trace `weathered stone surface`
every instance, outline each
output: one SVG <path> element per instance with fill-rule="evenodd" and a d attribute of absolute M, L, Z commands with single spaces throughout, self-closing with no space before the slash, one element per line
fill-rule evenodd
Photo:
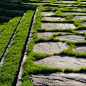
<path fill-rule="evenodd" d="M 59 17 L 43 17 L 42 20 L 53 20 L 51 21 L 58 20 L 65 20 L 65 18 Z"/>
<path fill-rule="evenodd" d="M 86 13 L 78 12 L 62 12 L 62 14 L 70 15 L 71 14 L 82 15 L 86 15 Z"/>
<path fill-rule="evenodd" d="M 76 8 L 72 10 L 76 11 L 74 10 L 79 11 L 86 11 L 86 8 Z"/>
<path fill-rule="evenodd" d="M 86 86 L 86 74 L 80 73 L 81 74 L 77 73 L 73 74 L 75 73 L 61 73 L 55 72 L 57 73 L 53 73 L 45 74 L 47 73 L 43 74 L 39 74 L 35 75 L 31 74 L 30 77 L 30 79 L 35 86 Z"/>
<path fill-rule="evenodd" d="M 86 22 L 83 22 L 82 25 L 86 26 Z"/>
<path fill-rule="evenodd" d="M 72 3 L 76 3 L 76 1 L 68 1 L 64 0 L 66 1 L 57 1 L 57 3 L 68 3 L 68 4 Z"/>
<path fill-rule="evenodd" d="M 86 18 L 86 16 L 76 16 L 72 19 L 75 20 L 85 20 Z"/>
<path fill-rule="evenodd" d="M 45 11 L 40 13 L 42 14 L 40 15 L 49 16 L 55 14 L 55 11 Z"/>
<path fill-rule="evenodd" d="M 77 6 L 73 4 L 65 4 L 61 3 L 61 4 L 54 3 L 53 5 L 59 5 L 70 6 Z"/>
<path fill-rule="evenodd" d="M 38 43 L 34 45 L 33 51 L 36 52 L 42 53 L 46 53 L 50 54 L 57 53 L 66 49 L 69 47 L 66 43 L 60 42 L 41 42 L 43 43 Z"/>
<path fill-rule="evenodd" d="M 62 36 L 58 36 L 55 38 L 62 40 L 70 41 L 74 42 L 85 41 L 85 40 L 84 36 L 80 35 L 66 35 Z"/>
<path fill-rule="evenodd" d="M 41 5 L 45 4 L 49 4 L 47 3 L 35 3 L 31 2 L 31 3 L 29 1 L 29 4 Z"/>
<path fill-rule="evenodd" d="M 75 30 L 78 32 L 82 33 L 86 33 L 86 30 Z"/>
<path fill-rule="evenodd" d="M 56 67 L 63 68 L 67 68 L 78 69 L 82 67 L 86 67 L 86 59 L 79 58 L 71 56 L 50 56 L 52 57 L 47 57 L 43 59 L 36 61 L 35 60 L 35 64 L 43 65 L 44 66 L 53 67 L 58 68 Z M 86 49 L 86 47 L 84 48 Z M 86 51 L 86 50 L 85 50 L 85 51 Z"/>
<path fill-rule="evenodd" d="M 73 29 L 77 27 L 72 23 L 42 23 L 42 24 L 41 28 L 50 29 L 68 29 L 70 28 Z"/>
<path fill-rule="evenodd" d="M 75 52 L 84 53 L 86 53 L 86 46 L 78 46 L 72 50 Z"/>
<path fill-rule="evenodd" d="M 68 32 L 41 32 L 37 33 L 38 37 L 41 38 L 48 38 L 54 34 L 60 34 L 58 33 L 66 34 Z"/>

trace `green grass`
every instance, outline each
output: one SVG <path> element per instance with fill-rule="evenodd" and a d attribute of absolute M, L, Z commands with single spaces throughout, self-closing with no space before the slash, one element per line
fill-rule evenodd
<path fill-rule="evenodd" d="M 8 22 L 6 26 L 4 31 L 3 32 L 3 33 L 0 37 L 0 61 L 9 43 L 14 32 L 19 22 L 21 17 L 15 17 L 12 21 Z"/>
<path fill-rule="evenodd" d="M 15 39 L 12 44 L 10 49 L 6 57 L 5 62 L 0 72 L 0 86 L 15 86 L 17 78 L 17 77 L 19 70 L 20 65 L 25 49 L 25 47 L 26 43 L 30 28 L 31 24 L 32 16 L 33 18 L 34 11 L 30 10 L 28 10 L 19 27 L 17 31 L 17 33 Z"/>

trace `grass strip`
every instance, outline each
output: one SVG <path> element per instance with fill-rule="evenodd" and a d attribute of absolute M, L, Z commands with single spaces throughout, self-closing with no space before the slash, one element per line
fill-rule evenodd
<path fill-rule="evenodd" d="M 5 30 L 4 30 L 2 35 L 0 37 L 0 61 L 2 57 L 10 41 L 15 30 L 19 22 L 21 17 L 16 17 L 6 25 Z"/>
<path fill-rule="evenodd" d="M 17 30 L 17 33 L 15 39 L 12 44 L 10 49 L 6 57 L 5 62 L 0 73 L 0 86 L 15 86 L 16 84 L 18 74 L 21 61 L 22 58 L 24 53 L 26 43 L 28 36 L 29 30 L 31 25 L 31 21 L 34 13 L 34 10 L 28 10 L 19 27 Z"/>

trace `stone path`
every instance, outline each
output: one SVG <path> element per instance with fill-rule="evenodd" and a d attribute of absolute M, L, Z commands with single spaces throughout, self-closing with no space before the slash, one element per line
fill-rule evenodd
<path fill-rule="evenodd" d="M 42 19 L 38 21 L 41 23 L 40 29 L 39 27 L 37 27 L 41 30 L 37 32 L 38 39 L 41 39 L 42 41 L 35 43 L 33 47 L 33 51 L 32 52 L 45 54 L 51 54 L 50 58 L 49 56 L 35 61 L 34 60 L 34 64 L 39 65 L 40 65 L 53 68 L 62 68 L 63 70 L 67 68 L 80 71 L 80 68 L 83 68 L 82 71 L 85 70 L 86 66 L 86 58 L 82 58 L 86 56 L 86 36 L 86 30 L 82 27 L 85 27 L 86 25 L 86 9 L 83 5 L 83 7 L 79 7 L 77 1 L 73 1 L 61 0 L 62 1 L 58 1 L 52 2 L 54 3 L 50 6 L 51 8 L 52 6 L 52 10 L 43 10 L 43 11 L 41 10 Z M 86 75 L 83 71 L 83 73 L 63 73 L 61 72 L 49 73 L 48 72 L 43 74 L 41 73 L 36 74 L 38 75 L 30 74 L 29 76 L 31 82 L 32 80 L 33 85 L 36 86 L 86 86 Z M 49 2 L 50 0 L 41 0 L 45 2 L 41 3 L 37 3 L 37 6 L 39 4 L 41 5 L 46 4 L 46 1 Z M 68 8 L 69 10 L 66 9 L 68 7 L 72 6 L 72 11 Z M 58 10 L 57 7 L 58 7 L 59 9 L 62 13 L 57 13 Z M 49 7 L 45 5 L 44 7 L 47 9 L 49 9 Z M 61 7 L 61 10 L 59 7 L 61 5 L 66 5 L 63 7 Z M 32 2 L 28 4 L 36 4 Z M 86 3 L 86 1 L 84 1 L 81 3 Z M 65 8 L 66 10 L 65 12 L 64 10 Z M 67 19 L 68 17 L 69 19 L 69 20 Z M 57 10 L 53 10 L 56 9 L 57 9 Z M 54 6 L 58 6 L 56 7 Z M 72 14 L 72 18 L 71 16 Z M 33 68 L 35 68 L 34 66 Z M 37 17 L 38 19 L 38 16 Z"/>

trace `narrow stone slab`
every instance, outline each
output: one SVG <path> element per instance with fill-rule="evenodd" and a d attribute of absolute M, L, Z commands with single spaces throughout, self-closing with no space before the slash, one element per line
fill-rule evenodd
<path fill-rule="evenodd" d="M 68 29 L 70 28 L 73 29 L 77 27 L 72 23 L 42 23 L 41 28 L 52 29 Z"/>
<path fill-rule="evenodd" d="M 58 5 L 69 6 L 78 6 L 74 4 L 65 4 L 61 3 L 61 4 L 54 3 L 53 5 Z"/>
<path fill-rule="evenodd" d="M 49 16 L 55 14 L 55 11 L 45 11 L 40 13 L 42 14 L 40 15 Z"/>
<path fill-rule="evenodd" d="M 75 30 L 78 32 L 82 33 L 86 33 L 86 30 Z"/>
<path fill-rule="evenodd" d="M 78 8 L 76 10 L 76 8 L 72 10 L 75 11 L 75 10 L 78 11 L 86 11 L 86 8 Z"/>
<path fill-rule="evenodd" d="M 86 13 L 78 12 L 62 12 L 62 14 L 70 15 L 71 14 L 82 15 L 86 15 Z"/>
<path fill-rule="evenodd" d="M 38 32 L 37 34 L 39 38 L 48 38 L 54 34 L 60 34 L 58 33 L 66 34 L 68 32 Z"/>
<path fill-rule="evenodd" d="M 29 2 L 29 4 L 40 5 L 47 4 L 49 3 L 34 3 L 30 2 L 32 3 Z"/>
<path fill-rule="evenodd" d="M 74 42 L 85 41 L 85 40 L 84 36 L 80 35 L 66 35 L 62 36 L 58 36 L 55 38 L 62 40 L 70 41 Z"/>
<path fill-rule="evenodd" d="M 82 25 L 86 26 L 86 22 L 83 22 Z"/>
<path fill-rule="evenodd" d="M 44 53 L 50 54 L 57 53 L 66 49 L 69 47 L 66 43 L 60 42 L 41 42 L 43 43 L 38 43 L 34 45 L 33 51 L 35 52 Z"/>
<path fill-rule="evenodd" d="M 29 76 L 31 81 L 32 81 L 33 85 L 38 86 L 86 86 L 86 74 L 80 73 L 81 74 L 77 73 L 61 73 L 55 72 L 57 73 L 51 73 L 45 74 L 47 73 L 43 74 L 39 74 L 35 75 L 32 74 Z"/>
<path fill-rule="evenodd" d="M 60 20 L 65 20 L 65 18 L 59 17 L 43 17 L 42 20 L 53 20 L 51 21 Z"/>
<path fill-rule="evenodd" d="M 86 1 L 84 1 L 80 3 L 85 3 L 86 5 Z"/>
<path fill-rule="evenodd" d="M 86 46 L 78 46 L 72 50 L 75 52 L 84 53 L 86 53 Z"/>
<path fill-rule="evenodd" d="M 76 3 L 76 1 L 70 1 L 66 0 L 68 1 L 64 0 L 66 1 L 57 1 L 57 3 L 68 3 L 68 4 L 72 3 Z"/>
<path fill-rule="evenodd" d="M 72 19 L 75 20 L 85 20 L 86 18 L 86 16 L 76 16 Z"/>
<path fill-rule="evenodd" d="M 86 59 L 82 58 L 79 58 L 71 56 L 50 56 L 52 57 L 47 57 L 43 59 L 36 61 L 33 63 L 45 66 L 57 68 L 57 67 L 62 68 L 67 68 L 78 69 L 82 67 L 86 67 Z M 85 50 L 86 52 L 86 48 L 85 46 Z"/>

